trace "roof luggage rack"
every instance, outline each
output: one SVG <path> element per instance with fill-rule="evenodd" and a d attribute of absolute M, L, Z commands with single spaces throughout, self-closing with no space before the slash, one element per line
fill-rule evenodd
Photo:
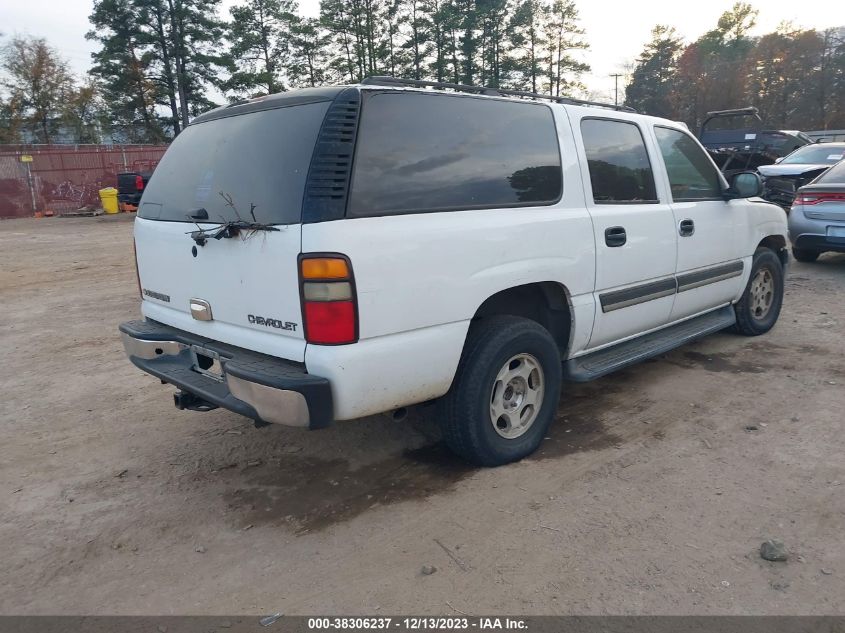
<path fill-rule="evenodd" d="M 557 103 L 604 108 L 620 111 L 636 113 L 637 111 L 630 107 L 566 97 L 549 95 L 517 90 L 443 82 L 398 78 L 390 76 L 368 76 L 361 80 L 361 85 L 431 87 L 437 89 L 448 89 L 460 92 L 464 92 L 489 96 L 513 96 L 552 101 Z"/>

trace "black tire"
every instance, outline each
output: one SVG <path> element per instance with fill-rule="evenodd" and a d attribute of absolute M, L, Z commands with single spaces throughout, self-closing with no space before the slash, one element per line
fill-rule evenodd
<path fill-rule="evenodd" d="M 498 466 L 518 460 L 534 452 L 545 436 L 557 409 L 562 379 L 562 365 L 557 345 L 549 332 L 534 321 L 514 316 L 493 316 L 481 319 L 471 326 L 457 371 L 450 390 L 439 402 L 438 415 L 445 442 L 452 451 L 468 461 L 481 466 Z M 505 438 L 494 427 L 491 402 L 495 401 L 494 386 L 500 371 L 504 371 L 508 361 L 520 355 L 529 355 L 541 368 L 542 378 L 538 379 L 542 385 L 541 404 L 534 414 L 533 421 L 519 437 Z"/>
<path fill-rule="evenodd" d="M 797 261 L 807 263 L 811 263 L 816 261 L 821 254 L 819 251 L 805 250 L 793 248 L 792 251 L 793 256 Z"/>
<path fill-rule="evenodd" d="M 748 336 L 756 336 L 768 332 L 774 325 L 778 318 L 782 307 L 784 288 L 784 274 L 782 262 L 776 253 L 767 248 L 759 248 L 753 257 L 751 273 L 745 290 L 740 300 L 734 306 L 737 321 L 735 330 L 741 334 Z M 767 311 L 761 313 L 758 306 L 755 302 L 753 287 L 760 271 L 770 274 L 772 282 L 771 301 Z"/>

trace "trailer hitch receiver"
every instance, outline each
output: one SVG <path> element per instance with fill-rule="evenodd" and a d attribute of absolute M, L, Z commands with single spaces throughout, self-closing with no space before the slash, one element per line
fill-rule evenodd
<path fill-rule="evenodd" d="M 179 391 L 174 394 L 174 404 L 177 409 L 204 412 L 210 411 L 218 408 L 218 406 L 212 403 L 202 399 L 189 392 Z"/>

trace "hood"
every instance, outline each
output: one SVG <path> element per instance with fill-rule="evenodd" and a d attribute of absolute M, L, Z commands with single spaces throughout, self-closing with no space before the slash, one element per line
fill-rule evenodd
<path fill-rule="evenodd" d="M 830 164 L 773 164 L 758 167 L 758 171 L 762 176 L 769 177 L 800 176 L 809 172 L 825 170 L 831 166 Z"/>

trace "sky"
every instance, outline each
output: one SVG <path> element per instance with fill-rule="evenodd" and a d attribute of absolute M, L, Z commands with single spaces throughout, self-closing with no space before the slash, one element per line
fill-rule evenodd
<path fill-rule="evenodd" d="M 582 78 L 593 98 L 613 101 L 615 80 L 609 75 L 620 72 L 635 59 L 650 36 L 651 27 L 659 23 L 674 26 L 686 41 L 692 41 L 715 26 L 720 14 L 731 7 L 735 0 L 576 0 L 591 49 L 583 57 L 593 70 Z M 90 64 L 90 54 L 95 47 L 83 37 L 91 27 L 87 20 L 93 4 L 92 0 L 0 0 L 0 34 L 25 34 L 44 37 L 69 60 L 75 73 L 84 74 Z M 759 11 L 757 25 L 752 34 L 761 34 L 773 31 L 781 21 L 787 20 L 800 27 L 820 29 L 845 26 L 845 0 L 815 0 L 805 3 L 788 0 L 751 0 L 751 4 Z M 307 16 L 318 14 L 319 0 L 300 0 L 300 11 Z M 224 12 L 228 15 L 228 7 L 237 3 L 233 0 L 223 0 Z"/>

